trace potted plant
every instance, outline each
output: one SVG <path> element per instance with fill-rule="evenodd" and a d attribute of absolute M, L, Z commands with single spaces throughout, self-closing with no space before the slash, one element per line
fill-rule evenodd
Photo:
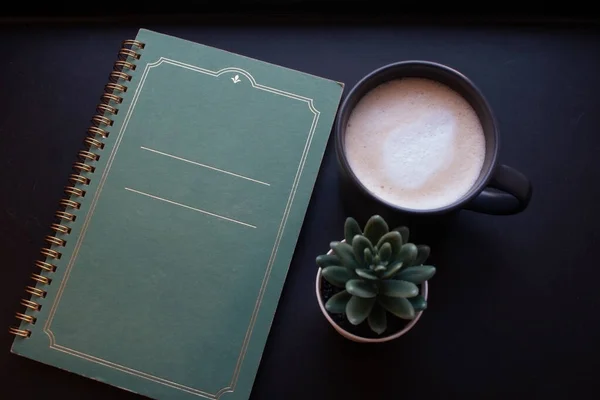
<path fill-rule="evenodd" d="M 317 256 L 316 262 L 319 267 L 316 279 L 316 294 L 321 311 L 335 330 L 348 339 L 364 343 L 385 342 L 400 337 L 414 326 L 427 306 L 428 281 L 437 271 L 433 265 L 423 265 L 430 253 L 430 248 L 425 245 L 417 245 L 409 242 L 409 229 L 403 226 L 390 230 L 385 220 L 380 215 L 373 215 L 366 224 L 363 232 L 356 220 L 350 217 L 346 219 L 344 226 L 344 240 L 330 242 L 330 249 L 327 253 Z"/>

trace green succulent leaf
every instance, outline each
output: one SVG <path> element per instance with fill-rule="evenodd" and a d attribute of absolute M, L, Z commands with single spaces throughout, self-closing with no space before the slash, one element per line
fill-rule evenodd
<path fill-rule="evenodd" d="M 344 313 L 348 302 L 352 296 L 344 290 L 334 295 L 326 302 L 325 307 L 328 312 L 336 314 L 340 313 Z"/>
<path fill-rule="evenodd" d="M 377 303 L 375 303 L 368 317 L 368 323 L 371 330 L 380 335 L 386 330 L 387 326 L 387 322 L 386 311 L 382 306 Z"/>
<path fill-rule="evenodd" d="M 382 247 L 379 250 L 379 254 L 381 261 L 386 263 L 391 259 L 392 251 L 392 247 L 390 243 L 384 243 Z"/>
<path fill-rule="evenodd" d="M 347 243 L 343 242 L 332 242 L 331 247 L 333 251 L 339 258 L 341 262 L 341 265 L 349 269 L 353 270 L 360 267 L 354 255 L 353 251 L 352 246 Z"/>
<path fill-rule="evenodd" d="M 375 252 L 372 262 L 370 266 L 371 269 L 373 269 L 378 265 L 382 262 L 381 261 L 378 252 Z"/>
<path fill-rule="evenodd" d="M 416 258 L 414 262 L 414 265 L 422 265 L 426 261 L 430 254 L 430 247 L 426 245 L 418 245 L 417 247 L 418 253 Z"/>
<path fill-rule="evenodd" d="M 382 236 L 389 232 L 389 228 L 387 224 L 383 218 L 378 215 L 373 215 L 367 222 L 365 226 L 364 235 L 368 239 L 373 243 L 377 243 Z"/>
<path fill-rule="evenodd" d="M 387 269 L 388 268 L 384 265 L 380 264 L 376 266 L 375 265 L 374 272 L 378 273 L 382 273 L 386 271 Z"/>
<path fill-rule="evenodd" d="M 372 253 L 374 250 L 372 244 L 365 236 L 361 235 L 355 235 L 352 240 L 352 246 L 356 260 L 358 260 L 361 265 L 367 265 L 365 259 L 365 249 L 369 249 Z"/>
<path fill-rule="evenodd" d="M 366 265 L 371 265 L 373 262 L 373 255 L 372 251 L 368 248 L 365 248 L 364 251 L 364 260 Z"/>
<path fill-rule="evenodd" d="M 385 280 L 381 282 L 379 293 L 389 297 L 402 298 L 408 298 L 417 296 L 419 292 L 419 289 L 414 283 L 401 280 Z"/>
<path fill-rule="evenodd" d="M 422 311 L 426 309 L 427 307 L 427 302 L 423 296 L 422 295 L 418 295 L 418 296 L 408 299 L 409 301 L 412 305 L 416 313 L 417 312 Z"/>
<path fill-rule="evenodd" d="M 413 319 L 415 315 L 415 311 L 411 303 L 406 298 L 396 297 L 378 296 L 377 300 L 381 306 L 391 313 L 395 315 L 400 318 L 409 320 Z"/>
<path fill-rule="evenodd" d="M 392 230 L 398 232 L 401 234 L 402 240 L 404 244 L 408 243 L 409 239 L 409 228 L 405 226 L 401 226 L 394 229 Z"/>
<path fill-rule="evenodd" d="M 345 287 L 348 292 L 354 296 L 365 298 L 374 298 L 377 294 L 377 286 L 372 282 L 360 279 L 353 279 L 348 281 L 347 280 Z"/>
<path fill-rule="evenodd" d="M 355 270 L 356 273 L 359 277 L 370 280 L 378 280 L 379 278 L 371 271 L 367 269 L 360 269 L 360 268 Z"/>
<path fill-rule="evenodd" d="M 398 256 L 398 260 L 402 261 L 404 266 L 407 267 L 413 265 L 418 253 L 418 250 L 416 245 L 412 243 L 405 243 L 402 247 Z"/>
<path fill-rule="evenodd" d="M 385 274 L 384 272 L 381 276 L 382 279 L 388 279 L 392 277 L 402 268 L 403 264 L 400 260 L 396 262 L 388 265 Z"/>
<path fill-rule="evenodd" d="M 367 318 L 371 311 L 376 301 L 375 297 L 371 298 L 361 298 L 363 297 L 352 296 L 346 305 L 346 309 L 345 309 L 347 318 L 352 325 L 357 325 L 363 322 Z"/>
<path fill-rule="evenodd" d="M 337 266 L 341 265 L 341 261 L 337 255 L 333 254 L 323 254 L 316 257 L 316 261 L 317 265 L 321 268 L 325 268 L 332 265 L 337 265 Z"/>
<path fill-rule="evenodd" d="M 353 271 L 347 268 L 340 266 L 330 266 L 321 270 L 321 274 L 324 279 L 331 284 L 337 287 L 344 288 L 347 281 L 356 277 Z"/>
<path fill-rule="evenodd" d="M 403 244 L 402 237 L 399 232 L 393 231 L 388 233 L 381 237 L 376 246 L 377 249 L 382 249 L 385 243 L 390 243 L 392 252 L 390 256 L 389 261 L 393 261 L 397 260 L 400 251 Z"/>
<path fill-rule="evenodd" d="M 359 224 L 358 223 L 354 218 L 350 217 L 348 217 L 345 222 L 344 229 L 344 236 L 347 243 L 351 245 L 353 240 L 354 236 L 361 234 L 362 234 L 362 231 Z"/>
<path fill-rule="evenodd" d="M 414 283 L 415 284 L 420 284 L 428 280 L 433 277 L 436 272 L 435 266 L 423 265 L 418 266 L 408 267 L 400 271 L 396 277 L 398 279 Z"/>

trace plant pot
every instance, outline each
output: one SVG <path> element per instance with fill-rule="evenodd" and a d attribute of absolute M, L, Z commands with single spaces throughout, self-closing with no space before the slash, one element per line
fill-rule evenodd
<path fill-rule="evenodd" d="M 323 280 L 321 274 L 321 268 L 318 268 L 315 285 L 316 297 L 321 311 L 327 320 L 338 333 L 344 337 L 350 340 L 361 343 L 381 343 L 390 341 L 399 338 L 410 330 L 418 321 L 424 311 L 417 312 L 414 319 L 408 321 L 404 327 L 394 333 L 382 337 L 372 338 L 363 337 L 350 332 L 339 325 L 329 313 L 326 309 L 322 294 L 322 284 Z M 428 295 L 428 285 L 426 280 L 424 283 L 420 285 L 420 293 L 427 301 Z M 333 253 L 331 249 L 328 253 L 329 254 Z"/>

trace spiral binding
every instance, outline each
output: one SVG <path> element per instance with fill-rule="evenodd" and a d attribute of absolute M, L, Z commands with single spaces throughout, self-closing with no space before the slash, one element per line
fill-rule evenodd
<path fill-rule="evenodd" d="M 25 292 L 31 295 L 30 299 L 21 299 L 20 304 L 27 309 L 23 312 L 18 312 L 14 315 L 20 322 L 20 326 L 12 326 L 8 328 L 10 333 L 23 338 L 28 338 L 31 334 L 31 330 L 24 328 L 23 324 L 36 324 L 36 317 L 30 313 L 40 311 L 42 306 L 34 298 L 44 298 L 48 292 L 36 286 L 41 285 L 46 286 L 52 284 L 52 279 L 46 275 L 55 272 L 57 268 L 51 261 L 60 259 L 62 255 L 59 249 L 67 246 L 67 240 L 63 237 L 71 233 L 70 223 L 75 221 L 77 217 L 73 212 L 80 209 L 81 203 L 75 200 L 85 196 L 86 190 L 76 185 L 85 187 L 90 184 L 91 180 L 87 175 L 95 173 L 95 166 L 89 164 L 100 160 L 100 155 L 96 152 L 105 148 L 102 139 L 106 139 L 109 135 L 108 127 L 112 126 L 114 122 L 109 116 L 117 115 L 119 110 L 115 105 L 122 104 L 123 98 L 119 95 L 127 92 L 127 86 L 119 82 L 128 82 L 132 80 L 132 76 L 125 71 L 134 71 L 137 67 L 132 61 L 140 59 L 141 54 L 136 51 L 144 48 L 145 44 L 135 40 L 124 40 L 118 54 L 118 59 L 109 75 L 109 82 L 105 86 L 94 116 L 91 121 L 92 125 L 87 130 L 87 136 L 84 140 L 84 145 L 88 148 L 78 152 L 78 160 L 71 165 L 75 173 L 69 174 L 68 185 L 64 187 L 64 192 L 67 197 L 59 201 L 60 209 L 55 212 L 56 221 L 49 226 L 53 232 L 44 239 L 47 245 L 39 250 L 44 259 L 35 261 L 35 266 L 40 268 L 40 273 L 32 273 L 31 278 L 34 282 L 34 286 L 26 286 Z"/>

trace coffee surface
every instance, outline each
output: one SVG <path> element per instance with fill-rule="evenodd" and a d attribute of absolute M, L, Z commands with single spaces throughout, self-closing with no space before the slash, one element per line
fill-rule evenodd
<path fill-rule="evenodd" d="M 438 82 L 419 78 L 403 78 L 385 83 L 375 88 L 362 98 L 352 112 L 347 125 L 345 140 L 345 150 L 350 167 L 361 182 L 379 197 L 396 205 L 412 209 L 434 209 L 451 204 L 467 193 L 479 176 L 485 158 L 485 139 L 482 126 L 474 110 L 464 98 L 448 87 Z"/>

